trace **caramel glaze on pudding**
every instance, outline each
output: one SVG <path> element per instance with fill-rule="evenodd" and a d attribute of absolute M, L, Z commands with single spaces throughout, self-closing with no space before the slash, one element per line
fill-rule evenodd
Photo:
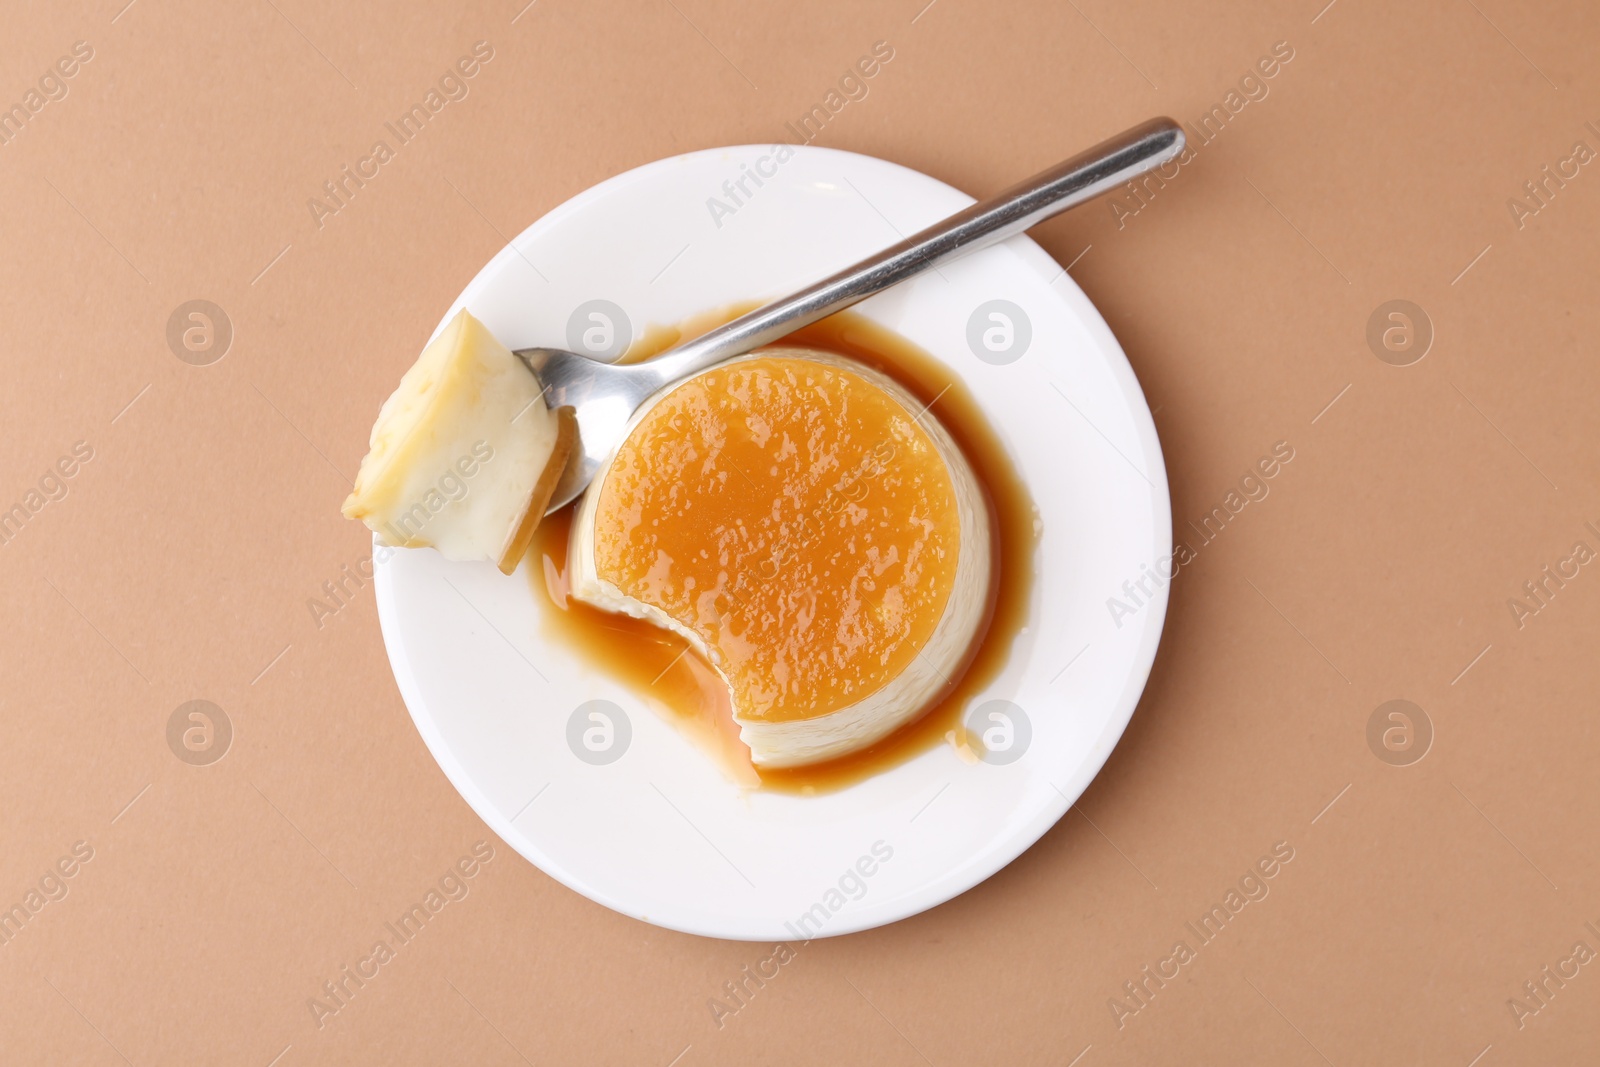
<path fill-rule="evenodd" d="M 580 503 L 579 536 L 571 536 L 572 508 L 550 518 L 535 535 L 536 581 L 556 608 L 552 630 L 631 685 L 708 748 L 736 781 L 802 793 L 840 787 L 946 740 L 960 744 L 959 713 L 1000 669 L 1024 615 L 1036 533 L 1033 506 L 970 396 L 936 362 L 858 316 L 845 312 L 792 335 L 785 343 L 701 375 L 677 388 L 641 418 L 601 484 Z M 683 335 L 663 330 L 644 342 L 658 351 Z M 585 598 L 615 609 L 609 612 L 570 596 L 575 581 Z M 716 324 L 710 317 L 683 329 L 689 336 Z M 740 740 L 734 709 L 758 758 Z M 746 516 L 745 529 L 729 525 L 729 514 Z M 743 418 L 753 404 L 763 418 Z"/>

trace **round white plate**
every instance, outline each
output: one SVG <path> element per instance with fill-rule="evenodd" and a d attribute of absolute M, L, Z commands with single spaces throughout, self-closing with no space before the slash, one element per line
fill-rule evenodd
<path fill-rule="evenodd" d="M 1019 855 L 1061 817 L 1101 767 L 1129 721 L 1155 656 L 1167 603 L 1166 586 L 1145 578 L 1144 593 L 1123 591 L 1171 558 L 1170 506 L 1160 445 L 1142 392 L 1117 341 L 1073 280 L 1031 240 L 1021 236 L 901 285 L 855 309 L 946 362 L 971 387 L 1033 494 L 1042 527 L 1029 619 L 1009 662 L 974 706 L 1001 699 L 1015 705 L 1007 763 L 964 764 L 947 745 L 839 792 L 811 797 L 738 790 L 695 746 L 622 684 L 540 637 L 542 610 L 524 569 L 508 579 L 490 565 L 450 563 L 431 551 L 399 551 L 377 568 L 377 599 L 382 630 L 399 688 L 424 740 L 458 791 L 499 836 L 549 875 L 605 906 L 657 925 L 711 937 L 789 941 L 873 928 L 926 910 L 976 885 Z M 533 224 L 479 273 L 440 323 L 466 306 L 509 347 L 603 345 L 608 340 L 740 302 L 776 297 L 845 266 L 973 202 L 936 179 L 875 158 L 814 147 L 747 146 L 698 152 L 646 165 L 591 188 Z M 596 699 L 616 705 L 609 724 L 577 710 Z M 1111 611 L 1113 595 L 1134 609 Z"/>

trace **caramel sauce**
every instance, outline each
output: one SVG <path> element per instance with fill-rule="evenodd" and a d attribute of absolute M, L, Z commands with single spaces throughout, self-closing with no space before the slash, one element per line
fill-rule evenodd
<path fill-rule="evenodd" d="M 923 716 L 866 749 L 826 763 L 781 770 L 756 770 L 738 736 L 726 685 L 709 664 L 679 636 L 642 620 L 606 612 L 568 597 L 567 546 L 574 504 L 546 518 L 534 532 L 530 572 L 537 597 L 546 604 L 544 635 L 568 647 L 612 677 L 621 680 L 659 714 L 671 721 L 739 785 L 805 795 L 844 788 L 943 743 L 968 749 L 960 718 L 973 698 L 999 674 L 1026 619 L 1037 539 L 1037 512 L 1010 459 L 965 385 L 935 360 L 900 337 L 853 313 L 842 312 L 789 335 L 780 344 L 809 347 L 848 357 L 890 376 L 926 405 L 962 449 L 986 495 L 992 517 L 990 603 L 965 664 L 951 674 L 951 683 Z M 639 361 L 726 322 L 754 305 L 700 315 L 677 328 L 648 329 L 619 363 Z"/>

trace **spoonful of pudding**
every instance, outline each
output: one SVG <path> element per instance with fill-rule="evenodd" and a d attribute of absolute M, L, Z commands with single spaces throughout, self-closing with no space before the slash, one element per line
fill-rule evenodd
<path fill-rule="evenodd" d="M 1186 140 L 1178 124 L 1159 117 L 1138 125 L 801 290 L 770 303 L 641 364 L 613 365 L 555 347 L 508 350 L 464 310 L 432 341 L 381 410 L 344 514 L 362 520 L 388 546 L 435 547 L 449 559 L 494 561 L 506 574 L 514 570 L 540 518 L 578 498 L 625 438 L 630 422 L 646 401 L 674 383 L 765 345 L 927 270 L 1010 237 L 1139 176 L 1181 154 Z"/>

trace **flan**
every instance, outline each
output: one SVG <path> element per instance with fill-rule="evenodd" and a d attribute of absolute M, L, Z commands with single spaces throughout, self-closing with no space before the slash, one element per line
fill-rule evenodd
<path fill-rule="evenodd" d="M 576 438 L 576 423 L 571 408 L 549 409 L 536 375 L 464 308 L 431 341 L 380 410 L 352 491 L 343 506 L 343 515 L 365 522 L 383 544 L 395 547 L 433 547 L 452 560 L 494 562 L 506 575 L 514 571 L 550 499 Z"/>
<path fill-rule="evenodd" d="M 622 444 L 601 468 L 574 515 L 568 552 L 573 596 L 599 608 L 641 618 L 679 634 L 707 660 L 728 687 L 735 722 L 757 768 L 781 769 L 824 762 L 868 747 L 924 713 L 959 676 L 986 621 L 990 599 L 992 523 L 988 502 L 967 459 L 931 411 L 894 380 L 862 364 L 810 348 L 770 348 L 717 366 L 664 390 L 635 413 Z"/>

